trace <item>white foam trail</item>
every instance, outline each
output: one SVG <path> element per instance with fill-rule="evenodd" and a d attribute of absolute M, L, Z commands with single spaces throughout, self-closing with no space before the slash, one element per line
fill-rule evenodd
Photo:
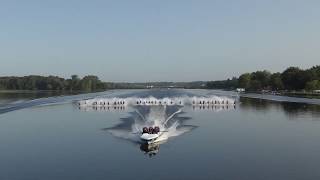
<path fill-rule="evenodd" d="M 138 111 L 136 111 L 137 115 L 134 120 L 134 124 L 131 125 L 131 130 L 127 131 L 128 130 L 114 129 L 108 129 L 108 133 L 109 132 L 114 136 L 121 138 L 130 140 L 136 142 L 140 142 L 140 138 L 143 127 L 157 126 L 161 129 L 160 130 L 162 133 L 158 139 L 157 138 L 156 142 L 164 142 L 171 137 L 178 136 L 184 133 L 191 131 L 194 127 L 185 127 L 179 123 L 179 121 L 174 117 L 178 114 L 182 112 L 180 109 L 174 112 L 168 116 L 166 113 L 166 106 L 154 106 L 150 108 L 150 112 L 144 116 Z M 168 121 L 172 121 L 171 122 L 169 126 Z"/>
<path fill-rule="evenodd" d="M 81 106 L 139 106 L 143 105 L 145 106 L 149 106 L 168 105 L 166 106 L 177 105 L 185 106 L 188 105 L 218 105 L 223 106 L 230 105 L 234 105 L 236 101 L 235 99 L 227 97 L 213 96 L 206 97 L 202 96 L 198 97 L 199 96 L 187 97 L 175 97 L 171 98 L 167 97 L 163 98 L 156 98 L 152 96 L 145 98 L 134 97 L 122 98 L 115 97 L 113 98 L 96 98 L 78 101 L 78 105 Z"/>
<path fill-rule="evenodd" d="M 171 119 L 177 114 L 182 112 L 180 108 L 179 110 L 175 112 L 170 116 L 169 116 L 163 124 L 166 125 L 169 120 Z"/>
<path fill-rule="evenodd" d="M 158 126 L 162 132 L 162 133 L 158 139 L 154 142 L 163 142 L 170 138 L 184 133 L 185 132 L 180 132 L 180 129 L 178 129 L 178 126 L 181 124 L 177 121 L 179 120 L 174 121 L 173 118 L 178 114 L 182 112 L 180 109 L 175 112 L 174 112 L 168 117 L 167 118 L 166 111 L 166 107 L 164 106 L 163 108 L 159 106 L 159 108 L 151 108 L 149 113 L 146 118 L 147 123 L 144 123 L 137 127 L 140 129 L 147 126 Z M 174 122 L 169 128 L 167 122 L 171 120 L 173 120 Z"/>
<path fill-rule="evenodd" d="M 135 112 L 140 116 L 142 120 L 146 121 L 146 120 L 142 114 L 138 111 L 136 110 Z"/>

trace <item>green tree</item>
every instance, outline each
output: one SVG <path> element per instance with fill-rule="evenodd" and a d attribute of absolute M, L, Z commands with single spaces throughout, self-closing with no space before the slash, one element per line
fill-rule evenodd
<path fill-rule="evenodd" d="M 306 81 L 305 82 L 305 77 L 300 77 L 305 75 L 302 70 L 297 67 L 288 67 L 281 75 L 281 77 L 285 87 L 285 89 L 290 90 L 299 90 L 304 89 Z"/>
<path fill-rule="evenodd" d="M 312 77 L 312 80 L 320 80 L 320 66 L 318 65 L 319 66 L 314 66 L 308 70 L 306 71 L 310 71 L 309 72 Z"/>
<path fill-rule="evenodd" d="M 81 86 L 81 90 L 87 91 L 91 91 L 102 90 L 98 88 L 102 86 L 103 86 L 102 83 L 97 76 L 89 75 L 87 76 L 85 76 L 80 82 Z"/>
<path fill-rule="evenodd" d="M 76 75 L 72 75 L 71 78 L 70 90 L 72 91 L 73 90 L 79 90 L 79 86 L 80 80 L 78 76 Z"/>
<path fill-rule="evenodd" d="M 306 89 L 309 90 L 320 90 L 320 80 L 312 80 L 314 81 L 310 81 L 306 83 Z"/>
<path fill-rule="evenodd" d="M 280 90 L 284 89 L 284 87 L 281 77 L 281 73 L 275 73 L 271 75 L 270 78 L 270 83 L 269 83 L 273 91 L 274 90 Z"/>
<path fill-rule="evenodd" d="M 257 71 L 252 73 L 251 75 L 251 79 L 252 81 L 256 81 L 254 86 L 252 85 L 251 89 L 252 87 L 255 90 L 259 89 L 266 88 L 270 85 L 269 84 L 271 73 L 269 71 L 263 70 L 265 71 Z"/>
<path fill-rule="evenodd" d="M 263 86 L 261 82 L 257 80 L 251 80 L 250 85 L 251 86 L 247 88 L 250 90 L 259 90 L 263 88 Z"/>
<path fill-rule="evenodd" d="M 240 88 L 244 88 L 246 89 L 250 88 L 251 75 L 250 73 L 246 73 L 241 75 L 240 76 L 238 81 L 239 85 Z"/>

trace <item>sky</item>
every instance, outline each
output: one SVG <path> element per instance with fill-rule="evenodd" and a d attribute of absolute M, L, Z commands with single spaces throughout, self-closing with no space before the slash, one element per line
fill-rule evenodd
<path fill-rule="evenodd" d="M 0 0 L 0 76 L 47 75 L 56 75 L 69 78 L 72 74 L 77 74 L 81 77 L 85 75 L 96 75 L 104 81 L 127 82 L 220 80 L 239 75 L 243 73 L 266 69 L 272 72 L 280 72 L 291 66 L 297 66 L 304 69 L 316 65 L 320 65 L 320 1 L 314 0 L 199 0 L 100 0 L 83 1 L 79 0 L 27 0 Z"/>

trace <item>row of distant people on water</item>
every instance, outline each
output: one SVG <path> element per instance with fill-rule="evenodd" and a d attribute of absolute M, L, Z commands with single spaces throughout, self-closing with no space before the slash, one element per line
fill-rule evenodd
<path fill-rule="evenodd" d="M 96 106 L 97 105 L 101 105 L 106 106 L 104 105 L 113 106 L 125 105 L 126 104 L 125 101 L 121 100 L 123 101 L 111 101 L 113 102 L 105 101 L 99 101 L 101 102 L 96 101 L 92 102 L 91 106 L 92 105 Z M 86 101 L 85 100 L 83 104 L 85 105 L 89 104 L 89 105 L 91 104 Z M 82 105 L 80 102 L 78 104 L 79 106 Z"/>
<path fill-rule="evenodd" d="M 113 102 L 105 101 L 95 101 L 91 103 L 87 102 L 88 101 L 83 101 L 84 103 L 79 102 L 78 104 L 79 106 L 82 105 L 91 105 L 95 106 L 99 105 L 103 106 L 108 105 L 106 106 L 111 106 L 126 105 L 126 102 L 124 101 L 111 101 Z M 153 105 L 153 104 L 155 105 L 160 104 L 158 105 L 165 104 L 163 105 L 169 104 L 174 105 L 172 104 L 177 104 L 172 101 L 169 102 L 165 101 L 141 101 L 141 100 L 136 102 L 136 105 Z M 179 101 L 179 104 L 182 105 L 182 101 Z"/>
<path fill-rule="evenodd" d="M 125 106 L 115 106 L 111 107 L 107 106 L 102 106 L 98 107 L 98 106 L 87 107 L 83 107 L 79 106 L 79 108 L 78 106 L 79 110 L 90 111 L 120 111 L 118 110 L 122 111 L 126 110 Z"/>
<path fill-rule="evenodd" d="M 78 106 L 79 110 L 90 111 L 122 111 L 126 110 L 126 106 L 96 106 L 84 107 Z M 213 111 L 220 110 L 229 110 L 236 109 L 236 106 L 221 106 L 211 105 L 208 105 L 204 106 L 192 106 L 192 109 L 195 110 L 215 110 Z"/>
<path fill-rule="evenodd" d="M 81 104 L 81 102 L 78 103 L 79 107 L 81 105 L 88 105 L 99 106 L 97 105 L 106 106 L 113 106 L 126 105 L 126 102 L 123 100 L 119 100 L 121 101 L 93 101 L 90 105 L 90 103 L 86 101 L 82 101 L 85 103 Z M 231 105 L 236 103 L 235 101 L 223 100 L 222 101 L 216 100 L 204 101 L 206 100 L 203 100 L 199 101 L 192 101 L 192 104 L 195 105 Z M 172 101 L 145 101 L 139 100 L 141 101 L 136 101 L 136 105 L 181 105 L 184 103 L 181 101 L 176 102 Z"/>
<path fill-rule="evenodd" d="M 193 101 L 192 104 L 195 105 L 193 104 L 207 105 L 211 104 L 212 105 L 218 105 L 223 104 L 221 105 L 227 104 L 225 105 L 230 105 L 234 104 L 234 106 L 236 102 L 234 100 L 233 102 L 231 101 L 226 100 L 224 101 L 225 100 L 219 101 L 215 100 L 207 101 L 201 100 L 203 101 Z"/>
<path fill-rule="evenodd" d="M 225 110 L 232 109 L 236 109 L 236 108 L 235 104 L 234 106 L 222 106 L 210 105 L 212 106 L 208 105 L 206 106 L 192 106 L 192 109 L 195 110 Z"/>
<path fill-rule="evenodd" d="M 233 105 L 231 104 L 235 105 L 235 101 L 231 102 L 233 101 L 224 100 L 226 101 L 222 100 L 222 101 L 213 100 L 211 101 L 193 101 L 192 103 L 193 105 L 198 104 L 203 105 L 207 104 L 207 105 L 211 104 L 212 105 Z M 165 104 L 172 104 L 170 105 L 177 104 L 181 105 L 183 104 L 182 101 L 177 102 L 169 101 L 171 102 L 163 101 L 165 102 L 159 101 L 160 102 L 156 101 L 137 101 L 136 103 L 137 105 L 154 104 L 160 104 L 158 105 Z"/>
<path fill-rule="evenodd" d="M 182 105 L 182 101 L 178 101 L 180 102 L 178 103 L 171 101 L 166 102 L 168 101 L 140 101 L 142 100 L 138 101 L 137 100 L 136 105 L 155 105 L 159 104 L 160 105 L 165 104 L 163 105 L 172 104 L 170 105 L 177 104 Z"/>

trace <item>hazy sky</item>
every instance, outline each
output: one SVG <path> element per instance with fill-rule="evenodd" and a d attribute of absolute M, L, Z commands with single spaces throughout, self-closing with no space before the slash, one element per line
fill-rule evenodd
<path fill-rule="evenodd" d="M 116 0 L 112 1 L 98 0 L 83 1 L 79 0 L 41 0 L 37 1 L 31 0 L 0 0 L 0 76 L 11 75 L 27 75 L 34 74 L 47 75 L 51 74 L 67 77 L 73 74 L 83 75 L 92 74 L 97 75 L 104 81 L 178 81 L 211 80 L 223 79 L 246 72 L 267 69 L 273 72 L 283 70 L 289 66 L 298 66 L 302 68 L 307 68 L 320 63 L 320 0 L 253 0 L 249 1 L 241 0 L 223 0 L 219 1 L 209 0 L 147 0 L 143 1 L 135 0 Z"/>

